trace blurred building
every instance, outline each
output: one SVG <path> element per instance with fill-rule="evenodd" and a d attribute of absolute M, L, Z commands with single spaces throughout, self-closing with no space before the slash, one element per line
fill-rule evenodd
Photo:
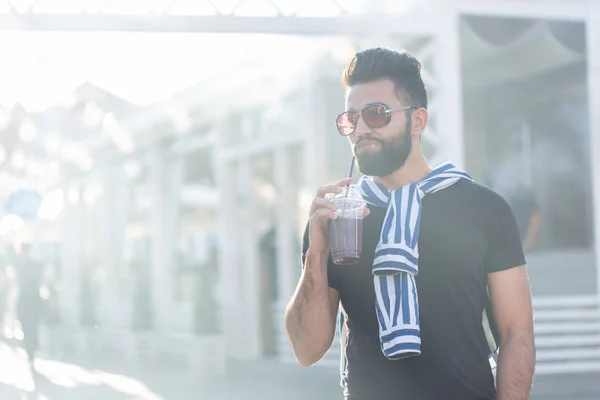
<path fill-rule="evenodd" d="M 359 47 L 382 45 L 406 48 L 421 58 L 430 98 L 430 126 L 423 140 L 432 165 L 450 159 L 511 200 L 528 244 L 528 257 L 536 307 L 552 321 L 566 314 L 570 323 L 540 323 L 541 359 L 547 371 L 600 369 L 597 290 L 600 218 L 600 120 L 600 4 L 592 1 L 549 1 L 522 1 L 428 2 L 403 15 L 393 33 L 383 31 L 365 39 L 330 35 L 291 41 L 288 49 L 266 60 L 254 56 L 156 105 L 139 108 L 92 85 L 83 85 L 66 103 L 33 116 L 15 108 L 0 114 L 0 122 L 6 120 L 2 145 L 6 152 L 4 169 L 20 179 L 6 178 L 5 196 L 38 175 L 48 178 L 44 187 L 31 186 L 44 194 L 49 218 L 26 224 L 25 236 L 38 244 L 39 254 L 54 266 L 53 281 L 59 289 L 61 338 L 76 350 L 203 362 L 211 349 L 215 358 L 234 360 L 273 357 L 291 361 L 291 351 L 283 330 L 283 311 L 300 275 L 300 242 L 315 187 L 347 175 L 351 154 L 346 139 L 337 134 L 333 122 L 343 107 L 343 91 L 338 81 L 343 63 Z M 340 354 L 337 342 L 322 365 L 336 365 Z M 572 349 L 564 343 L 572 338 L 582 339 L 591 350 Z"/>

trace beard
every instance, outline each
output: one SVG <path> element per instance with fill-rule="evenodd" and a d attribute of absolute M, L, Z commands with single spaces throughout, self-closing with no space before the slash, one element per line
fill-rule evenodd
<path fill-rule="evenodd" d="M 404 165 L 411 151 L 412 143 L 411 131 L 412 125 L 409 117 L 406 123 L 404 134 L 399 134 L 396 138 L 386 141 L 372 137 L 366 137 L 356 142 L 353 148 L 353 152 L 357 162 L 357 166 L 360 173 L 367 176 L 380 177 L 384 177 L 389 175 L 400 168 Z M 376 142 L 380 144 L 380 150 L 376 152 L 364 152 L 359 155 L 355 150 L 362 140 L 368 140 Z"/>

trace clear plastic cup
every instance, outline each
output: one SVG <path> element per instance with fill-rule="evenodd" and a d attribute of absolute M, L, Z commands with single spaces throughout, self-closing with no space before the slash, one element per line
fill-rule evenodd
<path fill-rule="evenodd" d="M 342 265 L 350 265 L 358 263 L 360 259 L 362 251 L 362 231 L 364 211 L 366 203 L 361 194 L 355 188 L 345 188 L 341 193 L 329 199 L 336 208 L 336 219 L 330 221 L 330 245 L 332 258 L 334 263 Z"/>

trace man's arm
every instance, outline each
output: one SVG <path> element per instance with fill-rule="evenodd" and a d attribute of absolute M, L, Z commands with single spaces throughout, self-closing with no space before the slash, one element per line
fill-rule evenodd
<path fill-rule="evenodd" d="M 327 352 L 331 346 L 334 337 L 339 305 L 339 292 L 329 287 L 327 275 L 327 256 L 309 251 L 306 255 L 305 267 L 295 293 L 290 302 L 285 314 L 285 326 L 297 360 L 303 367 L 311 366 L 320 360 Z"/>
<path fill-rule="evenodd" d="M 336 218 L 334 213 L 335 209 L 332 203 L 324 198 L 330 193 L 341 193 L 343 187 L 350 183 L 351 178 L 343 178 L 333 185 L 326 185 L 319 188 L 311 206 L 309 223 L 305 232 L 303 244 L 303 272 L 295 293 L 290 301 L 285 314 L 285 326 L 296 357 L 302 366 L 309 366 L 317 362 L 324 356 L 331 346 L 334 337 L 340 298 L 339 292 L 335 289 L 331 288 L 328 276 L 328 260 L 330 251 L 329 240 L 329 221 Z M 365 217 L 369 210 L 365 209 Z"/>
<path fill-rule="evenodd" d="M 533 331 L 533 318 L 530 288 L 525 266 L 522 266 L 488 274 L 488 282 L 494 315 L 500 337 L 499 347 L 500 351 L 497 372 L 497 400 L 526 400 L 529 394 L 535 369 L 535 349 Z"/>

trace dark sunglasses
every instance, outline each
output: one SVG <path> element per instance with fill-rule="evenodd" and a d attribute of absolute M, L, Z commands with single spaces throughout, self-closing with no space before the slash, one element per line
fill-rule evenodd
<path fill-rule="evenodd" d="M 385 126 L 391 121 L 391 113 L 397 111 L 403 111 L 416 108 L 415 106 L 411 106 L 400 108 L 391 109 L 388 105 L 381 103 L 376 103 L 368 105 L 361 110 L 356 110 L 346 111 L 338 115 L 336 119 L 336 125 L 339 132 L 342 136 L 347 136 L 355 132 L 359 118 L 362 117 L 365 124 L 371 128 L 380 128 Z"/>

